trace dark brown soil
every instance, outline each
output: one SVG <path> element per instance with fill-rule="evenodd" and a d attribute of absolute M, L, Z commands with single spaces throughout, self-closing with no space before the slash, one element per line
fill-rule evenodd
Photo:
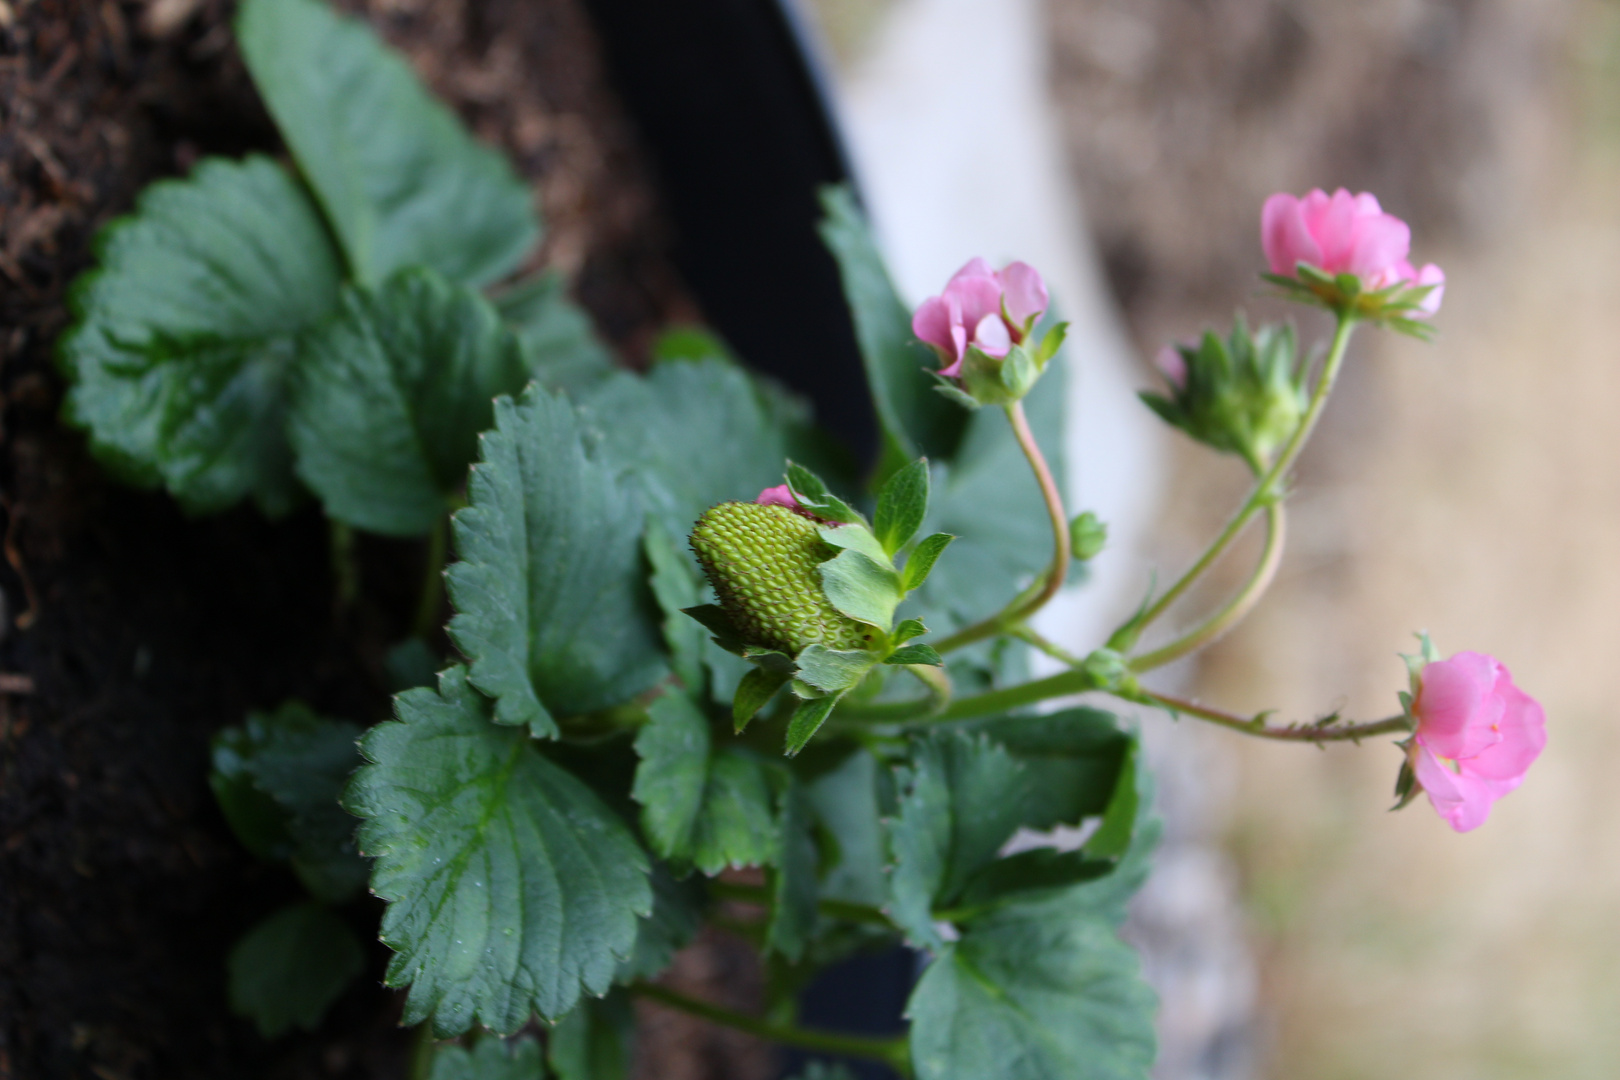
<path fill-rule="evenodd" d="M 312 508 L 271 524 L 249 509 L 188 521 L 166 496 L 113 485 L 87 456 L 82 438 L 57 422 L 61 389 L 50 356 L 65 321 L 63 290 L 88 263 L 90 236 L 154 178 L 182 173 L 201 155 L 277 149 L 277 139 L 250 86 L 229 34 L 227 0 L 2 0 L 0 8 L 0 495 L 7 561 L 0 569 L 0 1055 L 0 1080 L 217 1080 L 222 1077 L 401 1077 L 407 1037 L 397 1029 L 398 995 L 380 989 L 381 946 L 368 977 L 337 1004 L 321 1031 L 267 1043 L 225 1008 L 223 956 L 243 930 L 298 891 L 290 877 L 255 863 L 232 839 L 205 784 L 208 740 L 216 729 L 294 695 L 331 714 L 371 723 L 388 709 L 379 660 L 385 645 L 406 635 L 421 553 L 409 544 L 362 543 L 364 596 L 345 611 L 334 605 L 325 524 Z M 503 146 L 535 185 L 551 229 L 541 259 L 574 275 L 580 298 L 632 363 L 656 327 L 690 311 L 664 255 L 663 232 L 628 129 L 603 85 L 588 28 L 572 0 L 377 0 L 364 11 L 486 138 Z M 346 912 L 369 937 L 377 915 L 369 900 Z"/>

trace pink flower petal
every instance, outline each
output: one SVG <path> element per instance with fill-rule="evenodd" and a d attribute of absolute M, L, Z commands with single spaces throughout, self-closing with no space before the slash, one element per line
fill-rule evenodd
<path fill-rule="evenodd" d="M 974 279 L 989 279 L 994 280 L 995 274 L 988 262 L 983 257 L 974 257 L 962 266 L 947 282 L 946 289 L 948 291 L 959 282 Z"/>
<path fill-rule="evenodd" d="M 999 312 L 984 316 L 975 329 L 973 345 L 986 355 L 998 359 L 1006 356 L 1012 344 L 1008 329 Z"/>
<path fill-rule="evenodd" d="M 1447 659 L 1428 664 L 1423 670 L 1414 710 L 1418 718 L 1417 741 L 1442 757 L 1456 759 L 1473 757 L 1488 746 L 1503 740 L 1500 731 L 1492 728 L 1501 721 L 1505 705 L 1493 695 L 1498 664 L 1491 658 L 1480 653 L 1464 652 Z"/>
<path fill-rule="evenodd" d="M 1451 771 L 1430 751 L 1420 748 L 1415 761 L 1416 776 L 1437 813 L 1457 832 L 1468 832 L 1484 823 L 1494 802 L 1498 795 L 1487 782 Z"/>
<path fill-rule="evenodd" d="M 1495 694 L 1504 702 L 1504 712 L 1499 724 L 1501 740 L 1460 763 L 1465 772 L 1490 780 L 1509 783 L 1514 787 L 1518 785 L 1529 768 L 1540 755 L 1546 743 L 1545 716 L 1541 706 L 1513 684 L 1505 668 L 1500 668 Z"/>
<path fill-rule="evenodd" d="M 1269 197 L 1263 206 L 1261 235 L 1262 247 L 1272 274 L 1294 276 L 1298 261 L 1319 266 L 1322 256 L 1320 247 L 1312 237 L 1305 224 L 1300 200 L 1287 193 L 1276 193 Z"/>
<path fill-rule="evenodd" d="M 1392 266 L 1405 260 L 1410 248 L 1410 228 L 1405 222 L 1391 215 L 1376 212 L 1358 216 L 1354 222 L 1346 247 L 1342 269 L 1365 279 L 1370 279 L 1387 272 Z"/>
<path fill-rule="evenodd" d="M 1155 357 L 1154 365 L 1170 384 L 1179 389 L 1185 387 L 1187 372 L 1186 360 L 1178 349 L 1170 345 L 1162 346 Z"/>
<path fill-rule="evenodd" d="M 1435 286 L 1420 303 L 1419 310 L 1427 316 L 1437 313 L 1441 305 L 1445 289 L 1445 273 L 1436 264 L 1430 263 L 1424 265 L 1411 280 L 1417 285 L 1430 285 Z"/>
<path fill-rule="evenodd" d="M 1001 309 L 1001 287 L 993 276 L 981 277 L 961 277 L 954 279 L 947 287 L 945 295 L 960 305 L 961 313 L 960 321 L 962 326 L 977 327 L 986 316 L 995 315 L 999 321 Z"/>
<path fill-rule="evenodd" d="M 931 297 L 918 308 L 912 319 L 912 331 L 918 338 L 936 350 L 943 360 L 957 358 L 958 351 L 953 340 L 950 305 L 944 297 Z"/>
<path fill-rule="evenodd" d="M 1002 299 L 1004 310 L 1017 329 L 1021 331 L 1046 311 L 1049 304 L 1048 290 L 1039 272 L 1026 263 L 1016 261 L 1011 263 L 996 275 L 1003 290 Z"/>

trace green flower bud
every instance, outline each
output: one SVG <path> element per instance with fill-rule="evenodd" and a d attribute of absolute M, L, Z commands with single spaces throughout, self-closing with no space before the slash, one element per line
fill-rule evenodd
<path fill-rule="evenodd" d="M 727 501 L 705 512 L 690 535 L 690 544 L 727 615 L 744 643 L 797 656 L 806 646 L 817 643 L 834 650 L 870 649 L 878 630 L 841 614 L 825 597 L 818 566 L 836 555 L 838 550 L 821 539 L 816 522 L 784 506 Z"/>

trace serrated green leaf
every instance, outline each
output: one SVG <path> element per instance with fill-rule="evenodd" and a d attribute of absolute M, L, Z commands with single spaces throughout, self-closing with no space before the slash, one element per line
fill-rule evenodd
<path fill-rule="evenodd" d="M 539 1042 L 527 1036 L 508 1041 L 486 1036 L 478 1040 L 470 1049 L 454 1044 L 439 1045 L 434 1049 L 429 1080 L 545 1080 L 545 1071 Z"/>
<path fill-rule="evenodd" d="M 653 909 L 647 857 L 626 826 L 582 781 L 541 755 L 524 731 L 492 725 L 489 704 L 470 685 L 464 668 L 444 671 L 438 691 L 411 690 L 396 698 L 398 721 L 379 724 L 361 742 L 368 764 L 355 775 L 346 793 L 346 808 L 366 820 L 360 831 L 360 849 L 374 858 L 373 891 L 387 902 L 380 938 L 396 951 L 385 981 L 392 986 L 411 985 L 402 1021 L 408 1025 L 430 1018 L 442 1038 L 482 1024 L 504 1033 L 518 1029 L 536 1012 L 548 1019 L 565 1015 L 584 993 L 602 995 L 636 940 L 639 920 Z"/>
<path fill-rule="evenodd" d="M 811 830 L 813 822 L 812 809 L 808 796 L 796 779 L 790 779 L 783 787 L 780 798 L 779 826 L 780 830 L 778 863 L 768 874 L 773 902 L 765 940 L 765 954 L 779 954 L 794 964 L 801 959 L 815 932 L 818 905 L 817 850 Z"/>
<path fill-rule="evenodd" d="M 529 375 L 549 389 L 563 391 L 576 398 L 618 371 L 611 353 L 598 337 L 589 316 L 568 298 L 565 278 L 552 270 L 521 282 L 491 298 L 502 319 L 516 332 Z"/>
<path fill-rule="evenodd" d="M 233 1013 L 252 1020 L 264 1038 L 274 1038 L 295 1026 L 311 1032 L 318 1027 L 328 1008 L 364 968 L 363 952 L 353 933 L 342 920 L 317 903 L 301 903 L 284 908 L 259 923 L 233 947 L 227 959 L 228 995 Z"/>
<path fill-rule="evenodd" d="M 953 534 L 935 533 L 927 537 L 919 543 L 908 558 L 902 570 L 902 588 L 908 593 L 918 588 L 926 582 L 936 562 L 948 546 L 957 538 Z"/>
<path fill-rule="evenodd" d="M 1114 714 L 1091 708 L 1078 708 L 1050 714 L 1001 717 L 968 725 L 967 730 L 984 734 L 1007 750 L 1024 768 L 1028 796 L 1019 824 L 1035 830 L 1046 830 L 1060 824 L 1076 825 L 1085 818 L 1105 814 L 1118 789 L 1123 767 L 1135 741 L 1122 730 Z"/>
<path fill-rule="evenodd" d="M 836 841 L 836 858 L 825 868 L 820 887 L 823 897 L 881 908 L 888 901 L 888 884 L 886 840 L 882 819 L 886 814 L 884 795 L 889 784 L 889 774 L 869 751 L 857 748 L 839 764 L 806 784 L 806 792 L 817 818 Z"/>
<path fill-rule="evenodd" d="M 809 450 L 814 437 L 809 426 L 789 402 L 768 393 L 745 372 L 732 365 L 713 359 L 657 366 L 645 376 L 619 372 L 581 395 L 580 420 L 601 459 L 628 473 L 641 494 L 649 517 L 659 521 L 672 537 L 687 537 L 699 515 L 714 505 L 727 500 L 751 500 L 764 488 L 777 483 L 782 461 L 791 453 Z"/>
<path fill-rule="evenodd" d="M 819 690 L 829 693 L 836 693 L 856 686 L 876 662 L 874 654 L 857 650 L 849 651 L 829 649 L 817 643 L 813 643 L 802 650 L 796 659 L 798 667 L 798 678 Z"/>
<path fill-rule="evenodd" d="M 966 419 L 961 410 L 934 393 L 927 366 L 934 358 L 911 331 L 911 312 L 899 298 L 851 189 L 847 185 L 822 188 L 820 195 L 824 215 L 819 233 L 837 261 L 883 435 L 883 457 L 879 469 L 878 482 L 921 455 L 951 461 L 963 438 Z"/>
<path fill-rule="evenodd" d="M 995 613 L 1035 575 L 1050 564 L 1052 549 L 1051 526 L 1040 490 L 1001 410 L 987 409 L 973 414 L 956 458 L 934 481 L 927 530 L 956 535 L 949 558 L 942 560 L 912 599 L 938 629 L 948 632 Z M 1062 441 L 1066 372 L 1063 364 L 1052 364 L 1024 404 L 1029 423 L 1062 491 L 1063 473 Z"/>
<path fill-rule="evenodd" d="M 797 755 L 809 742 L 831 713 L 841 695 L 834 694 L 823 697 L 801 701 L 795 710 L 790 720 L 785 743 L 785 754 L 790 757 Z"/>
<path fill-rule="evenodd" d="M 457 501 L 478 446 L 478 435 L 492 424 L 494 396 L 520 392 L 530 377 L 516 340 L 487 301 L 468 288 L 453 285 L 432 271 L 416 267 L 396 274 L 375 290 L 347 290 L 338 316 L 304 338 L 294 370 L 288 435 L 296 453 L 298 476 L 322 499 L 328 515 L 358 528 L 393 536 L 425 536 Z"/>
<path fill-rule="evenodd" d="M 970 878 L 956 902 L 958 910 L 969 912 L 987 912 L 1006 903 L 1031 901 L 1051 892 L 1104 876 L 1116 868 L 1113 859 L 1089 856 L 1084 850 L 1061 850 L 1050 847 L 1037 847 L 999 858 L 988 864 Z"/>
<path fill-rule="evenodd" d="M 914 664 L 940 666 L 944 663 L 937 651 L 930 645 L 923 643 L 918 643 L 901 647 L 884 660 L 884 663 L 892 665 L 905 665 Z"/>
<path fill-rule="evenodd" d="M 547 1058 L 557 1080 L 628 1080 L 635 1041 L 635 1017 L 630 999 L 621 991 L 600 1000 L 588 999 L 555 1026 L 548 1037 Z M 479 1076 L 468 1080 L 486 1080 Z"/>
<path fill-rule="evenodd" d="M 574 413 L 566 399 L 532 386 L 517 403 L 503 398 L 495 403 L 495 429 L 481 437 L 482 458 L 468 480 L 469 507 L 456 514 L 453 524 L 459 561 L 450 567 L 446 581 L 457 611 L 448 633 L 470 661 L 470 679 L 495 700 L 495 719 L 502 724 L 526 724 L 540 737 L 556 735 L 554 715 L 571 715 L 624 702 L 657 681 L 664 667 L 641 546 L 643 518 L 634 492 L 605 464 L 586 455 Z"/>
<path fill-rule="evenodd" d="M 705 888 L 701 879 L 694 875 L 678 881 L 663 862 L 654 861 L 651 877 L 655 905 L 651 914 L 641 920 L 632 954 L 618 966 L 614 981 L 620 985 L 658 976 L 668 967 L 677 951 L 690 943 L 701 927 L 705 898 Z"/>
<path fill-rule="evenodd" d="M 961 1080 L 966 1077 L 995 1077 L 999 1080 L 1148 1080 L 1155 1052 L 1154 1015 L 1157 997 L 1141 978 L 1135 952 L 1119 938 L 1111 915 L 1070 898 L 1046 904 L 1006 908 L 968 926 L 959 941 L 942 948 L 922 976 L 907 1006 L 912 1056 L 918 1080 Z"/>
<path fill-rule="evenodd" d="M 410 265 L 427 265 L 457 282 L 482 286 L 512 272 L 539 240 L 540 230 L 531 192 L 502 155 L 472 138 L 452 112 L 427 92 L 404 59 L 385 46 L 364 22 L 339 14 L 320 0 L 245 0 L 236 17 L 237 42 L 255 84 L 301 170 L 311 184 L 357 280 L 373 284 Z"/>
<path fill-rule="evenodd" d="M 900 622 L 895 628 L 891 635 L 891 640 L 898 645 L 927 633 L 928 629 L 921 619 L 909 618 Z"/>
<path fill-rule="evenodd" d="M 844 549 L 839 555 L 817 567 L 827 599 L 838 610 L 849 617 L 887 630 L 892 623 L 894 611 L 902 597 L 899 574 L 858 550 Z"/>
<path fill-rule="evenodd" d="M 864 524 L 861 515 L 831 492 L 823 480 L 799 463 L 789 460 L 786 464 L 785 478 L 790 489 L 802 507 L 819 517 L 835 523 L 846 524 Z"/>
<path fill-rule="evenodd" d="M 315 898 L 336 904 L 350 898 L 364 886 L 369 869 L 356 850 L 354 836 L 358 822 L 341 808 L 339 800 L 349 775 L 361 762 L 356 743 L 362 730 L 354 724 L 320 717 L 300 702 L 289 701 L 272 713 L 251 713 L 242 726 L 223 729 L 214 737 L 210 783 L 232 828 L 255 855 L 271 861 L 286 860 Z"/>
<path fill-rule="evenodd" d="M 738 683 L 732 707 L 732 715 L 735 731 L 740 734 L 751 720 L 792 677 L 791 673 L 756 667 L 751 667 Z"/>
<path fill-rule="evenodd" d="M 916 534 L 927 514 L 929 494 L 929 471 L 926 459 L 918 459 L 894 473 L 879 494 L 874 516 L 873 530 L 888 555 L 893 556 Z"/>
<path fill-rule="evenodd" d="M 778 846 L 770 782 L 762 762 L 738 746 L 714 746 L 708 719 L 687 696 L 666 692 L 648 707 L 650 719 L 638 734 L 634 745 L 641 758 L 631 795 L 642 805 L 642 829 L 659 856 L 695 866 L 710 877 L 729 867 L 762 865 L 774 861 Z"/>
<path fill-rule="evenodd" d="M 889 825 L 889 844 L 893 860 L 890 915 L 916 946 L 938 949 L 945 943 L 934 925 L 934 910 L 950 906 L 973 875 L 990 863 L 1020 823 L 1023 799 L 1023 768 L 1006 750 L 983 736 L 954 731 L 938 733 L 914 741 L 908 767 L 901 780 L 898 812 Z"/>
<path fill-rule="evenodd" d="M 643 538 L 643 547 L 652 572 L 648 581 L 663 616 L 661 627 L 663 638 L 672 658 L 672 667 L 684 686 L 694 693 L 702 689 L 704 678 L 703 658 L 706 639 L 705 626 L 686 612 L 699 606 L 701 590 L 688 556 L 676 548 L 674 539 L 657 523 L 649 523 Z M 728 635 L 735 637 L 727 619 Z"/>
<path fill-rule="evenodd" d="M 96 457 L 127 480 L 150 487 L 160 483 L 190 510 L 212 513 L 250 495 L 270 515 L 290 510 L 299 492 L 284 431 L 287 375 L 298 333 L 328 316 L 337 304 L 341 268 L 315 208 L 297 181 L 267 157 L 252 156 L 241 162 L 205 158 L 188 179 L 161 181 L 143 190 L 132 215 L 112 222 L 97 238 L 98 269 L 76 281 L 69 301 L 76 320 L 58 346 L 71 385 L 65 403 L 69 421 L 88 430 Z"/>

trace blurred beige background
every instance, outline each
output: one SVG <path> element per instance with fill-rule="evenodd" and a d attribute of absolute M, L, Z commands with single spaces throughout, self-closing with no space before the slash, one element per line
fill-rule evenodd
<path fill-rule="evenodd" d="M 1047 0 L 1045 63 L 1084 220 L 1072 242 L 1095 251 L 1139 356 L 1232 313 L 1285 314 L 1256 296 L 1258 206 L 1270 191 L 1342 186 L 1371 191 L 1413 224 L 1416 261 L 1440 261 L 1450 276 L 1435 346 L 1363 331 L 1324 427 L 1302 466 L 1291 512 L 1291 547 L 1276 588 L 1251 622 L 1176 677 L 1207 701 L 1304 720 L 1337 708 L 1367 720 L 1395 712 L 1414 630 L 1430 630 L 1442 651 L 1489 650 L 1548 708 L 1551 741 L 1543 759 L 1479 832 L 1457 837 L 1423 803 L 1387 814 L 1398 758 L 1386 743 L 1320 751 L 1158 726 L 1152 737 L 1189 745 L 1175 768 L 1208 774 L 1206 808 L 1235 875 L 1239 923 L 1208 932 L 1243 936 L 1259 975 L 1254 1020 L 1244 1032 L 1257 1056 L 1177 1063 L 1176 1079 L 1251 1075 L 1279 1080 L 1487 1080 L 1620 1077 L 1620 803 L 1607 797 L 1620 764 L 1620 737 L 1610 680 L 1620 639 L 1620 378 L 1620 8 L 1593 0 L 1305 0 Z M 1147 553 L 1173 573 L 1196 551 L 1243 491 L 1235 467 L 1177 441 L 1162 516 Z M 844 71 L 857 67 L 887 18 L 931 0 L 823 0 L 819 8 Z M 972 52 L 939 58 L 966 79 L 977 78 Z"/>

